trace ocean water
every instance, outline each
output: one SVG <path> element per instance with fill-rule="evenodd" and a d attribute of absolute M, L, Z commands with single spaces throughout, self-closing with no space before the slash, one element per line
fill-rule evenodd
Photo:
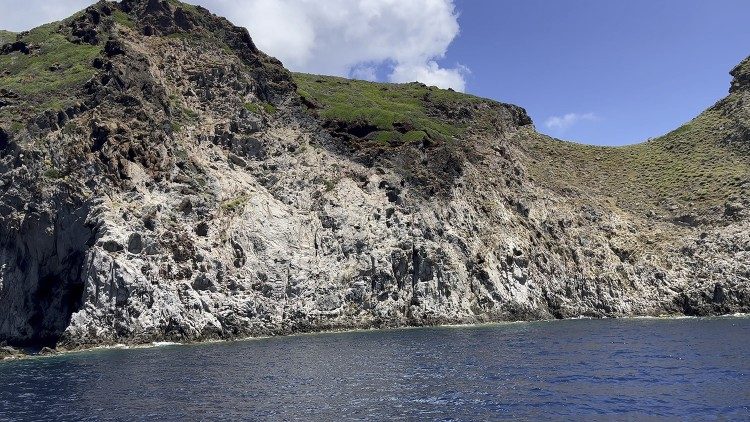
<path fill-rule="evenodd" d="M 750 420 L 750 319 L 743 318 L 676 319 L 579 320 L 321 334 L 198 345 L 166 345 L 150 348 L 102 350 L 52 357 L 0 363 L 0 420 L 517 420 L 663 420 Z"/>

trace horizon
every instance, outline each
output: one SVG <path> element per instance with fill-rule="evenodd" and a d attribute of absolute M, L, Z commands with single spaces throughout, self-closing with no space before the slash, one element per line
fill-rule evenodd
<path fill-rule="evenodd" d="M 259 49 L 281 60 L 290 71 L 390 83 L 416 81 L 526 108 L 538 130 L 553 137 L 576 143 L 606 146 L 621 146 L 645 142 L 675 130 L 727 95 L 731 78 L 728 72 L 750 53 L 733 40 L 750 39 L 750 28 L 740 22 L 750 11 L 750 5 L 739 0 L 723 0 L 706 5 L 697 0 L 652 2 L 641 0 L 620 4 L 599 4 L 590 0 L 574 0 L 552 4 L 539 0 L 528 1 L 474 2 L 463 0 L 421 0 L 402 5 L 392 0 L 376 2 L 332 2 L 322 9 L 309 0 L 227 2 L 222 0 L 189 0 L 247 29 Z M 25 1 L 26 9 L 20 9 L 21 0 L 10 0 L 0 6 L 0 27 L 19 32 L 70 16 L 96 1 L 90 0 L 65 0 L 49 5 L 37 0 Z M 247 13 L 248 7 L 264 13 Z"/>

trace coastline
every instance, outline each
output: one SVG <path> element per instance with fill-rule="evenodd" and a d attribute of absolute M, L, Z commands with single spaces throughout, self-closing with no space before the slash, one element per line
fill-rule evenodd
<path fill-rule="evenodd" d="M 148 343 L 128 343 L 105 344 L 67 350 L 52 349 L 45 347 L 36 353 L 27 351 L 35 348 L 12 348 L 17 354 L 1 357 L 0 364 L 25 360 L 53 358 L 85 353 L 114 350 L 133 350 L 180 346 L 200 346 L 221 343 L 228 343 L 254 341 L 283 337 L 290 337 L 340 334 L 427 329 L 431 328 L 456 329 L 477 328 L 518 324 L 549 323 L 582 320 L 676 320 L 693 319 L 697 320 L 710 319 L 743 319 L 750 318 L 750 313 L 734 313 L 728 314 L 695 316 L 687 315 L 640 315 L 617 317 L 602 317 L 580 316 L 571 318 L 524 320 L 505 320 L 488 322 L 423 325 L 409 325 L 385 327 L 325 329 L 319 330 L 300 331 L 287 334 L 253 336 L 180 342 L 168 341 L 156 341 Z"/>

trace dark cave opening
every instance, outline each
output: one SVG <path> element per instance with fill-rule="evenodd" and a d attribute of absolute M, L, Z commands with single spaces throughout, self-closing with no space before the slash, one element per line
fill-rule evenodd
<path fill-rule="evenodd" d="M 0 227 L 0 276 L 3 281 L 0 285 L 0 344 L 29 348 L 54 347 L 68 326 L 73 314 L 82 307 L 85 286 L 83 270 L 86 262 L 86 252 L 93 238 L 93 230 L 84 223 L 89 210 L 84 207 L 76 210 L 59 209 L 55 216 L 42 215 L 25 221 L 20 227 L 14 230 Z"/>

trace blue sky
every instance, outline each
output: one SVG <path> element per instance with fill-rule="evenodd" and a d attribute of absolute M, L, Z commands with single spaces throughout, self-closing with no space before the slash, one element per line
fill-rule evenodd
<path fill-rule="evenodd" d="M 564 139 L 593 144 L 618 145 L 639 142 L 675 129 L 726 95 L 730 81 L 729 70 L 750 54 L 750 0 L 216 0 L 185 0 L 190 3 L 199 4 L 249 30 L 256 44 L 264 51 L 278 58 L 291 70 L 395 82 L 419 81 L 432 85 L 447 87 L 525 107 L 540 131 Z M 0 0 L 0 28 L 19 31 L 68 16 L 96 0 Z"/>
<path fill-rule="evenodd" d="M 461 63 L 472 71 L 466 77 L 466 92 L 520 105 L 527 109 L 539 130 L 557 137 L 591 144 L 620 145 L 642 141 L 665 133 L 688 121 L 726 95 L 731 78 L 727 73 L 750 53 L 750 0 L 629 0 L 625 1 L 581 0 L 528 0 L 494 1 L 456 0 L 460 32 L 450 45 L 441 63 Z M 548 127 L 545 123 L 554 116 L 562 118 Z M 563 119 L 568 114 L 576 114 L 577 118 Z"/>

